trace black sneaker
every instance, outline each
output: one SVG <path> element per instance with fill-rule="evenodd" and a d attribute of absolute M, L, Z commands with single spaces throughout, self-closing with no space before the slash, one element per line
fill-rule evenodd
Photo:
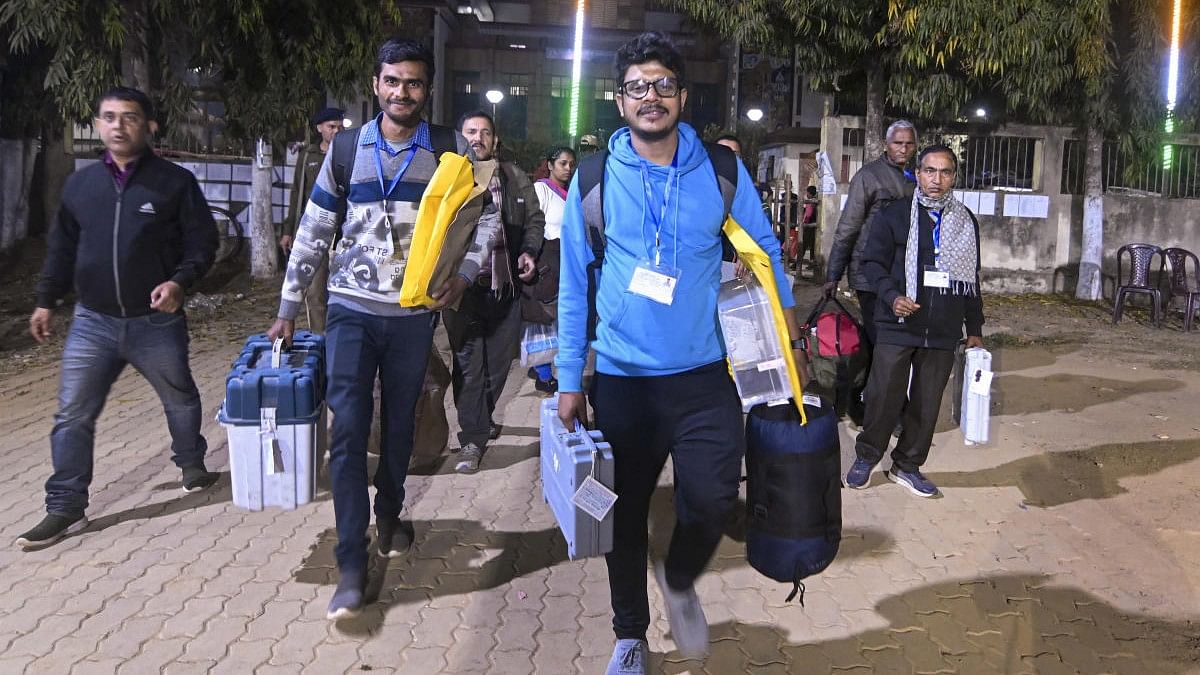
<path fill-rule="evenodd" d="M 81 531 L 87 527 L 88 521 L 85 516 L 72 517 L 54 514 L 47 514 L 36 526 L 19 536 L 16 540 L 16 544 L 26 550 L 39 548 L 51 545 L 64 537 Z"/>
<path fill-rule="evenodd" d="M 539 379 L 535 381 L 535 390 L 548 394 L 553 394 L 557 392 L 558 386 L 558 382 L 556 378 L 551 377 L 549 380 L 544 381 Z"/>
<path fill-rule="evenodd" d="M 390 558 L 399 557 L 410 549 L 414 539 L 414 530 L 411 522 L 394 519 L 378 519 L 376 523 L 378 543 L 378 552 L 380 556 Z"/>
<path fill-rule="evenodd" d="M 490 421 L 489 426 L 489 434 L 488 436 L 489 440 L 497 440 L 501 436 L 502 432 L 502 426 Z"/>
<path fill-rule="evenodd" d="M 182 486 L 184 491 L 188 493 L 192 493 L 200 491 L 212 486 L 216 483 L 219 477 L 217 473 L 210 472 L 202 465 L 196 466 L 184 467 L 182 470 Z"/>

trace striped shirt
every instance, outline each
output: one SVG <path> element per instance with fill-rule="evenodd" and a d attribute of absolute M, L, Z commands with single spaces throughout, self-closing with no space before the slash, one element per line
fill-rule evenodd
<path fill-rule="evenodd" d="M 338 193 L 332 149 L 326 156 L 299 225 L 283 283 L 278 317 L 293 320 L 302 308 L 303 295 L 312 282 L 315 271 L 341 231 L 330 259 L 328 288 L 330 304 L 338 304 L 363 313 L 385 316 L 401 316 L 429 312 L 426 308 L 406 308 L 399 305 L 400 290 L 420 200 L 438 165 L 427 122 L 421 122 L 410 140 L 390 148 L 378 128 L 382 114 L 362 128 L 345 197 Z M 473 281 L 490 252 L 501 226 L 499 208 L 491 201 L 484 207 L 472 242 L 459 269 L 459 274 Z M 464 138 L 456 133 L 458 154 L 469 156 L 469 148 Z M 393 186 L 393 180 L 407 162 L 403 175 Z"/>

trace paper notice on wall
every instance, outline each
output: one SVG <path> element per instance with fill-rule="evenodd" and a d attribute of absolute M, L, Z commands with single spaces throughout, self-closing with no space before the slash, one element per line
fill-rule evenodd
<path fill-rule="evenodd" d="M 1003 215 L 1006 217 L 1018 217 L 1020 212 L 1020 205 L 1021 195 L 1007 194 L 1004 199 Z"/>
<path fill-rule="evenodd" d="M 961 201 L 969 210 L 978 215 L 979 211 L 980 193 L 971 191 L 972 192 L 964 192 Z"/>
<path fill-rule="evenodd" d="M 1049 196 L 1038 195 L 1022 195 L 1020 199 L 1019 213 L 1019 217 L 1044 219 L 1048 217 Z"/>
<path fill-rule="evenodd" d="M 961 203 L 966 203 L 965 198 L 966 193 L 960 190 L 956 190 L 952 192 L 955 198 L 955 199 Z"/>
<path fill-rule="evenodd" d="M 977 215 L 982 215 L 991 216 L 995 214 L 995 206 L 996 194 L 993 192 L 980 192 L 978 197 L 979 201 Z"/>
<path fill-rule="evenodd" d="M 837 192 L 836 181 L 827 152 L 823 151 L 818 151 L 816 158 L 820 185 L 820 189 L 823 194 L 834 194 Z"/>

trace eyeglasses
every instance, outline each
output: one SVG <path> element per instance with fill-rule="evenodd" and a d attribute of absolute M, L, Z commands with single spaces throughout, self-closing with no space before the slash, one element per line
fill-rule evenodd
<path fill-rule="evenodd" d="M 664 98 L 672 98 L 678 96 L 682 87 L 678 79 L 674 77 L 667 76 L 652 82 L 640 79 L 624 82 L 619 88 L 619 93 L 630 98 L 640 100 L 647 96 L 652 85 L 658 96 Z"/>

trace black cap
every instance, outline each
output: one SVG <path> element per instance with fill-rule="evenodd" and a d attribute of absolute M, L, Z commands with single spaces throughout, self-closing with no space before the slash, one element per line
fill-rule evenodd
<path fill-rule="evenodd" d="M 313 126 L 321 124 L 328 121 L 337 121 L 341 122 L 345 114 L 343 110 L 335 107 L 326 107 L 311 118 L 311 122 Z"/>

